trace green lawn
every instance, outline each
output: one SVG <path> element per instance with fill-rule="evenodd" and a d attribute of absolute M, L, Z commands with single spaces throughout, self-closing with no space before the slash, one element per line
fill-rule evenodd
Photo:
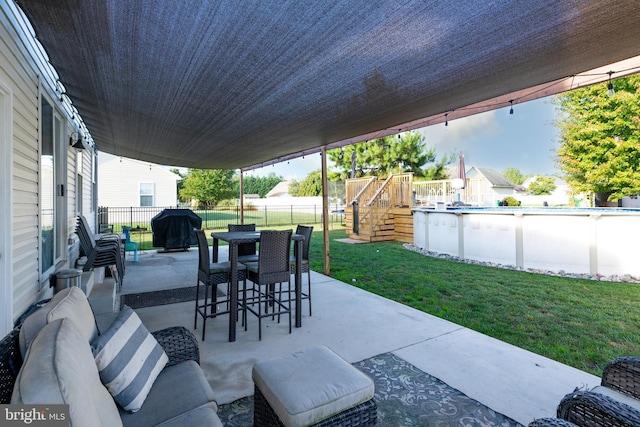
<path fill-rule="evenodd" d="M 607 362 L 618 356 L 640 354 L 640 285 L 571 279 L 468 264 L 428 257 L 406 249 L 400 243 L 390 242 L 352 245 L 333 241 L 346 236 L 343 230 L 330 231 L 331 274 L 334 278 L 531 351 L 599 376 Z M 322 232 L 315 232 L 311 244 L 311 266 L 314 271 L 323 272 Z"/>

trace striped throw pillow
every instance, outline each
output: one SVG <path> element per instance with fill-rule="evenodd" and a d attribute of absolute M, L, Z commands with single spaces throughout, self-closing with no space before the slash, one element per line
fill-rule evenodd
<path fill-rule="evenodd" d="M 106 332 L 96 338 L 92 343 L 93 353 L 102 382 L 120 406 L 126 411 L 135 412 L 141 408 L 155 380 L 168 361 L 168 357 L 157 341 L 142 323 L 136 313 L 129 306 L 124 306 L 122 311 Z"/>

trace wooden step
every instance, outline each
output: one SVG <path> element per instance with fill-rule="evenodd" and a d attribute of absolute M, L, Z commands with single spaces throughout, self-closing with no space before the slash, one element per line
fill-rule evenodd
<path fill-rule="evenodd" d="M 395 237 L 391 236 L 376 236 L 371 238 L 371 242 L 391 241 L 393 241 Z"/>
<path fill-rule="evenodd" d="M 365 242 L 370 242 L 370 241 L 367 237 L 366 239 L 359 235 L 353 234 L 349 234 L 349 238 L 355 240 L 359 240 Z"/>

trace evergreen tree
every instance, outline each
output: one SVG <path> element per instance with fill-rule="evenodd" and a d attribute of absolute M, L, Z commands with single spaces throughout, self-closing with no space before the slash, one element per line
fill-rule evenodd
<path fill-rule="evenodd" d="M 278 184 L 283 181 L 283 178 L 272 172 L 269 175 L 260 177 L 256 176 L 245 176 L 243 180 L 244 188 L 244 194 L 258 194 L 262 198 Z M 239 194 L 239 184 L 236 184 L 236 194 Z"/>
<path fill-rule="evenodd" d="M 418 177 L 439 175 L 447 165 L 454 161 L 455 155 L 444 156 L 437 164 L 435 146 L 427 150 L 423 135 L 416 131 L 403 133 L 400 138 L 393 136 L 388 136 L 335 149 L 328 151 L 328 157 L 335 165 L 335 171 L 330 172 L 330 180 L 338 181 L 353 177 L 351 173 L 355 172 L 355 177 L 374 176 L 385 178 L 393 173 L 412 172 Z M 427 163 L 436 163 L 431 168 L 423 169 Z"/>
<path fill-rule="evenodd" d="M 304 180 L 300 182 L 298 196 L 322 196 L 322 175 L 321 170 L 317 170 L 308 174 Z"/>

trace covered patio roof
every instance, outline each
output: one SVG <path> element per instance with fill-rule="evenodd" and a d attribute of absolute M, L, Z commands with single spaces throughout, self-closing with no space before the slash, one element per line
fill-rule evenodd
<path fill-rule="evenodd" d="M 382 0 L 374 2 L 343 0 L 304 2 L 275 0 L 237 1 L 59 0 L 15 0 L 27 15 L 59 76 L 60 87 L 76 107 L 99 150 L 155 163 L 198 168 L 247 168 L 324 146 L 333 147 L 405 130 L 477 112 L 463 107 L 476 104 L 492 109 L 523 100 L 528 89 L 530 98 L 566 90 L 566 85 L 551 86 L 567 78 L 640 55 L 640 14 L 636 0 L 605 0 L 461 1 Z M 605 69 L 591 82 L 609 79 Z M 546 89 L 531 92 L 533 86 Z M 625 71 L 617 69 L 614 78 Z"/>

